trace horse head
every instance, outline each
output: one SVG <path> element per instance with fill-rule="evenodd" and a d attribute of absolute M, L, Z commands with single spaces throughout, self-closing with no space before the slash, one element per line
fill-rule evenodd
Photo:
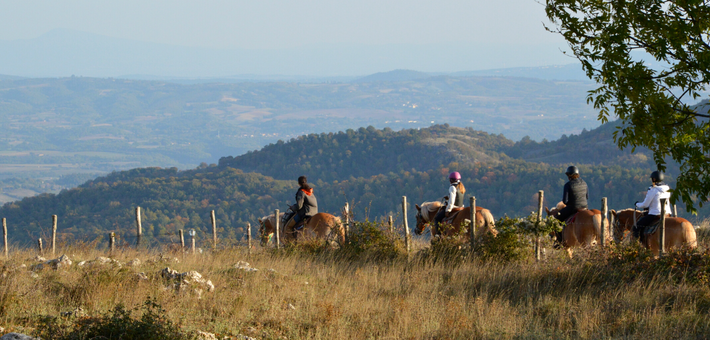
<path fill-rule="evenodd" d="M 416 221 L 415 234 L 417 235 L 421 235 L 426 227 L 428 221 L 425 221 L 423 216 L 422 215 L 422 209 L 419 205 L 415 204 L 416 210 L 417 208 Z"/>
<path fill-rule="evenodd" d="M 616 242 L 620 242 L 624 235 L 625 231 L 631 230 L 637 220 L 642 216 L 642 212 L 637 212 L 633 209 L 625 209 L 620 211 L 611 210 L 611 215 L 613 218 L 613 237 Z M 635 221 L 634 216 L 636 219 Z"/>
<path fill-rule="evenodd" d="M 270 220 L 272 216 L 266 216 L 258 219 L 260 226 L 259 230 L 260 240 L 260 244 L 263 248 L 269 243 L 273 235 L 273 226 Z"/>

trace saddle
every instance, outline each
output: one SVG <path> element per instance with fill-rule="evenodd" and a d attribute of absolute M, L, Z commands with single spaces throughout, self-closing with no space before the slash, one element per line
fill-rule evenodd
<path fill-rule="evenodd" d="M 577 212 L 571 216 L 565 221 L 565 225 L 569 225 L 575 222 L 576 220 L 576 218 L 579 212 Z"/>
<path fill-rule="evenodd" d="M 293 228 L 294 231 L 298 231 L 300 230 L 310 221 L 311 217 L 303 217 L 305 218 L 301 221 L 295 224 Z"/>
<path fill-rule="evenodd" d="M 464 209 L 465 208 L 462 207 L 458 208 L 453 208 L 450 213 L 449 216 L 442 220 L 442 223 L 448 224 L 452 224 L 456 217 L 458 213 Z"/>

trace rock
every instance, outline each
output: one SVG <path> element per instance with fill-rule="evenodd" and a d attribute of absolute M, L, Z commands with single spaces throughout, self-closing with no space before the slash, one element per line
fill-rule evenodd
<path fill-rule="evenodd" d="M 252 268 L 248 262 L 243 261 L 236 262 L 238 263 L 234 265 L 234 268 L 246 271 L 247 272 L 255 272 L 259 270 L 255 268 Z"/>
<path fill-rule="evenodd" d="M 215 334 L 210 333 L 197 330 L 197 339 L 202 340 L 217 340 Z"/>
<path fill-rule="evenodd" d="M 193 286 L 198 296 L 201 296 L 202 291 L 206 290 L 209 292 L 213 292 L 215 288 L 211 280 L 204 279 L 201 274 L 195 271 L 192 271 L 181 273 L 167 267 L 160 271 L 160 276 L 167 280 L 178 281 L 171 286 L 178 291 L 184 291 Z"/>
<path fill-rule="evenodd" d="M 295 306 L 290 303 L 288 303 L 286 307 L 286 309 L 291 310 L 295 310 L 296 308 Z"/>
<path fill-rule="evenodd" d="M 43 262 L 32 267 L 33 270 L 42 270 L 46 268 L 58 269 L 70 267 L 73 263 L 66 254 L 59 257 L 59 258 Z"/>
<path fill-rule="evenodd" d="M 136 267 L 141 265 L 141 261 L 140 260 L 136 258 L 128 262 L 127 265 L 132 267 Z"/>
<path fill-rule="evenodd" d="M 39 255 L 38 255 L 32 259 L 33 261 L 38 262 L 45 262 L 47 261 L 46 258 L 43 257 Z"/>
<path fill-rule="evenodd" d="M 79 307 L 71 311 L 66 312 L 62 312 L 59 314 L 63 317 L 73 317 L 77 318 L 78 317 L 82 317 L 86 316 L 86 314 L 83 308 Z"/>
<path fill-rule="evenodd" d="M 17 333 L 12 332 L 4 335 L 0 338 L 0 340 L 41 340 L 40 338 L 36 338 L 28 336 L 28 335 Z"/>
<path fill-rule="evenodd" d="M 135 277 L 140 281 L 147 280 L 149 279 L 145 273 L 144 272 L 140 272 L 140 273 L 135 274 Z"/>

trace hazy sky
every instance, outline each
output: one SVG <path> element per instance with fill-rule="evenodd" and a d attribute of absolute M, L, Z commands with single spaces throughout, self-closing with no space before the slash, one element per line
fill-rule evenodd
<path fill-rule="evenodd" d="M 127 39 L 186 46 L 222 48 L 276 49 L 327 43 L 374 44 L 474 43 L 498 43 L 543 44 L 558 43 L 564 47 L 561 37 L 545 32 L 542 23 L 546 21 L 543 5 L 534 0 L 324 0 L 299 1 L 295 0 L 201 1 L 172 0 L 168 1 L 125 0 L 115 1 L 44 1 L 25 0 L 21 1 L 3 1 L 0 5 L 0 40 L 31 39 L 56 28 L 64 28 Z"/>

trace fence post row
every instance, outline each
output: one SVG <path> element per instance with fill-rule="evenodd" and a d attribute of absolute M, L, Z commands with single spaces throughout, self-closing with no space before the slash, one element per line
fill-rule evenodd
<path fill-rule="evenodd" d="M 213 210 L 212 209 L 211 214 L 212 231 L 213 237 L 213 247 L 216 248 L 217 244 L 217 237 L 216 220 L 215 211 Z"/>
<path fill-rule="evenodd" d="M 137 206 L 135 212 L 136 210 L 136 224 L 137 232 L 136 247 L 140 246 L 142 233 L 141 217 L 140 210 L 141 210 L 140 206 Z"/>
<path fill-rule="evenodd" d="M 538 228 L 542 220 L 542 216 L 544 197 L 544 192 L 543 190 L 539 190 L 538 195 L 538 213 L 537 218 Z M 541 246 L 540 237 L 536 232 L 535 247 L 535 257 L 537 261 L 541 261 Z"/>
<path fill-rule="evenodd" d="M 8 236 L 7 227 L 6 218 L 2 218 L 3 235 L 4 241 L 4 252 L 5 258 L 9 258 L 8 240 Z"/>
<path fill-rule="evenodd" d="M 252 245 L 252 238 L 251 227 L 250 222 L 247 222 L 247 231 L 248 249 L 248 255 L 251 256 L 251 255 L 252 249 L 251 251 Z"/>
<path fill-rule="evenodd" d="M 110 232 L 109 237 L 109 248 L 111 253 L 113 254 L 115 251 L 115 234 L 114 232 Z"/>
<path fill-rule="evenodd" d="M 660 257 L 664 256 L 665 250 L 665 230 L 666 208 L 667 198 L 663 198 L 659 201 L 661 201 L 661 214 L 659 236 L 659 257 Z"/>
<path fill-rule="evenodd" d="M 52 231 L 52 254 L 53 256 L 56 255 L 56 243 L 57 223 L 57 215 L 52 215 L 53 224 Z"/>
<path fill-rule="evenodd" d="M 476 223 L 476 198 L 472 196 L 471 198 L 470 196 L 470 216 L 469 233 L 471 250 L 472 254 L 474 250 L 475 237 L 476 229 L 475 231 Z"/>
<path fill-rule="evenodd" d="M 605 221 L 607 221 L 608 209 L 607 201 L 607 197 L 603 197 L 601 201 L 602 206 L 601 213 L 601 217 L 602 221 L 601 222 L 602 226 L 601 231 L 601 241 L 600 243 L 602 248 L 604 248 L 606 244 L 605 245 L 606 239 L 606 229 L 608 225 L 605 224 Z"/>
<path fill-rule="evenodd" d="M 349 202 L 346 202 L 344 208 L 344 225 L 345 241 L 346 245 L 349 241 L 350 237 L 350 211 Z"/>
<path fill-rule="evenodd" d="M 406 196 L 403 196 L 402 199 L 403 221 L 404 228 L 405 232 L 405 244 L 408 256 L 411 248 L 410 232 L 408 227 L 407 214 L 407 201 Z"/>
<path fill-rule="evenodd" d="M 280 249 L 280 230 L 279 223 L 280 225 L 279 209 L 275 209 L 275 224 L 276 248 L 279 249 Z"/>

